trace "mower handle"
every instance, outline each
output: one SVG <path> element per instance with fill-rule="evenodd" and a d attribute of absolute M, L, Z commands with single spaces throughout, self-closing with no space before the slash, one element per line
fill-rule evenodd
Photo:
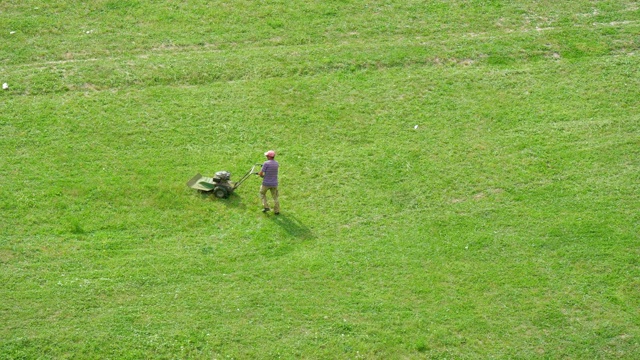
<path fill-rule="evenodd" d="M 262 164 L 254 164 L 250 170 L 237 182 L 234 184 L 233 189 L 234 191 L 238 186 L 239 188 L 240 184 L 244 182 L 249 176 L 253 174 L 258 174 L 253 172 L 256 167 L 262 167 Z"/>

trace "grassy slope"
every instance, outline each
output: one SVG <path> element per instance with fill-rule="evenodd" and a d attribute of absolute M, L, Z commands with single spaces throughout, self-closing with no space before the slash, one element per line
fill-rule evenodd
<path fill-rule="evenodd" d="M 10 90 L 0 94 L 1 171 L 0 306 L 0 353 L 10 357 L 298 357 L 512 357 L 634 358 L 638 351 L 638 206 L 638 100 L 638 7 L 636 2 L 411 2 L 235 3 L 151 5 L 140 1 L 94 2 L 90 5 L 53 2 L 3 2 L 0 6 L 0 82 L 9 82 Z M 258 213 L 257 180 L 252 178 L 227 202 L 197 196 L 183 185 L 193 174 L 226 169 L 238 177 L 268 148 L 278 149 L 282 166 L 283 216 L 276 218 Z"/>

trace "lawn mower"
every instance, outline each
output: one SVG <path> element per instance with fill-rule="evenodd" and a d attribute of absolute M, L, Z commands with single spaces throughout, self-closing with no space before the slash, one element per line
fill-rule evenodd
<path fill-rule="evenodd" d="M 256 167 L 262 168 L 262 164 L 255 164 L 238 182 L 230 182 L 231 174 L 227 171 L 217 171 L 213 177 L 204 177 L 199 173 L 187 182 L 188 187 L 205 192 L 212 192 L 218 198 L 228 198 L 233 192 L 236 189 L 248 178 L 253 174 L 258 174 L 254 171 Z"/>

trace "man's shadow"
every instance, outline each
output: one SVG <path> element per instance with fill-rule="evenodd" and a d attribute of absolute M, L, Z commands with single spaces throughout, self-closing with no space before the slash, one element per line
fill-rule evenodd
<path fill-rule="evenodd" d="M 282 214 L 278 215 L 270 214 L 269 217 L 272 221 L 286 231 L 289 235 L 302 240 L 307 240 L 314 239 L 315 236 L 309 228 L 293 215 Z M 227 208 L 246 209 L 246 207 L 241 196 L 235 192 L 227 198 L 220 199 L 215 197 L 213 194 L 206 192 L 200 192 L 201 198 L 210 200 L 211 201 L 221 201 Z"/>
<path fill-rule="evenodd" d="M 310 229 L 294 216 L 285 214 L 281 214 L 276 216 L 277 215 L 270 216 L 271 220 L 282 228 L 290 235 L 299 239 L 303 240 L 307 240 L 314 239 L 315 237 Z"/>

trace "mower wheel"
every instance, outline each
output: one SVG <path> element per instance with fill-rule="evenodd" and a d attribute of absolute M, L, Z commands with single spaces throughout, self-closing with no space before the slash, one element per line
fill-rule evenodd
<path fill-rule="evenodd" d="M 226 198 L 230 195 L 229 194 L 226 188 L 218 186 L 216 187 L 215 187 L 213 191 L 214 195 L 218 198 Z"/>

